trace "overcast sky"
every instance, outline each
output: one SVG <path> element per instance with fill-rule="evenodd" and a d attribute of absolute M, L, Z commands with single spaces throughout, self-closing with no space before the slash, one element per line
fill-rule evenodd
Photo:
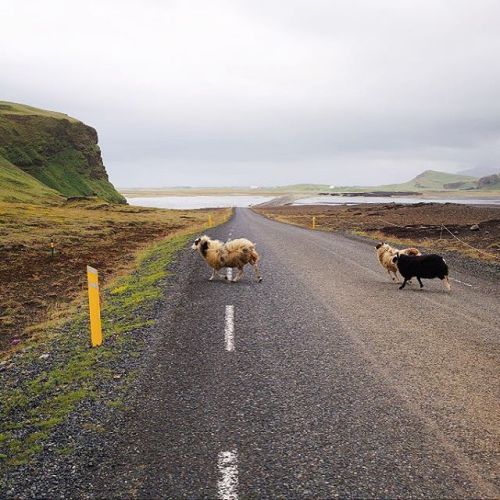
<path fill-rule="evenodd" d="M 315 182 L 339 185 L 394 182 L 408 179 L 427 168 L 455 171 L 477 166 L 500 165 L 500 0 L 226 0 L 177 1 L 163 0 L 82 0 L 0 0 L 0 98 L 67 113 L 96 128 L 108 173 L 116 186 L 231 185 L 262 185 Z"/>

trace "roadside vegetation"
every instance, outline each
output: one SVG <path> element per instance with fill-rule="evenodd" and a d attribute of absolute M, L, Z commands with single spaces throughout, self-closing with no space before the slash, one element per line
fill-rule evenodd
<path fill-rule="evenodd" d="M 0 203 L 0 301 L 0 352 L 14 348 L 39 331 L 39 323 L 65 317 L 70 304 L 86 290 L 86 266 L 90 265 L 99 270 L 101 283 L 107 284 L 112 278 L 128 271 L 133 264 L 135 254 L 153 242 L 189 229 L 203 226 L 207 221 L 209 211 L 174 211 L 108 204 L 96 199 L 74 201 L 54 206 L 11 203 Z M 212 215 L 217 219 L 224 213 L 213 211 Z"/>
<path fill-rule="evenodd" d="M 189 236 L 204 231 L 209 218 L 217 225 L 230 217 L 230 209 L 179 211 L 127 206 L 124 198 L 110 182 L 102 160 L 97 134 L 94 129 L 67 115 L 0 100 L 0 461 L 0 498 L 6 486 L 4 479 L 8 471 L 25 466 L 41 453 L 71 454 L 74 443 L 53 436 L 71 421 L 74 426 L 67 435 L 73 437 L 87 431 L 98 432 L 102 430 L 99 421 L 91 419 L 97 406 L 120 407 L 120 392 L 133 377 L 134 358 L 139 358 L 144 335 L 154 322 L 153 308 L 163 296 L 168 267 Z M 90 348 L 88 317 L 86 265 L 98 269 L 101 290 L 104 345 L 95 349 Z"/>
<path fill-rule="evenodd" d="M 121 401 L 120 390 L 124 390 L 134 375 L 126 361 L 140 355 L 143 334 L 154 322 L 153 309 L 162 296 L 169 265 L 191 236 L 204 230 L 209 213 L 216 225 L 230 218 L 230 210 L 172 211 L 85 203 L 64 207 L 1 206 L 3 239 L 8 228 L 11 248 L 9 260 L 16 268 L 2 277 L 10 292 L 3 297 L 17 297 L 18 286 L 24 298 L 31 296 L 32 307 L 28 301 L 11 303 L 11 311 L 4 311 L 3 324 L 18 325 L 11 332 L 25 328 L 21 343 L 4 343 L 5 350 L 0 367 L 0 477 L 13 468 L 25 465 L 48 446 L 52 446 L 50 438 L 54 431 L 67 420 L 77 407 L 96 399 L 110 407 L 120 407 Z M 89 349 L 89 331 L 85 287 L 85 266 L 88 262 L 102 271 L 102 309 L 104 344 L 99 348 Z M 56 452 L 63 454 L 72 453 L 71 443 L 58 443 Z M 111 383 L 118 387 L 105 397 L 104 388 Z M 57 241 L 54 258 L 49 251 L 49 241 Z M 99 431 L 98 425 L 90 423 L 93 431 Z M 50 295 L 54 289 L 56 301 Z M 43 266 L 49 270 L 42 274 Z"/>
<path fill-rule="evenodd" d="M 500 262 L 500 207 L 475 206 L 447 203 L 421 203 L 414 205 L 392 204 L 371 204 L 327 206 L 308 206 L 254 207 L 256 212 L 275 220 L 310 228 L 312 224 L 312 218 L 316 217 L 316 229 L 324 231 L 344 231 L 403 246 L 414 246 L 431 249 L 435 251 L 451 251 L 468 257 L 491 262 Z"/>

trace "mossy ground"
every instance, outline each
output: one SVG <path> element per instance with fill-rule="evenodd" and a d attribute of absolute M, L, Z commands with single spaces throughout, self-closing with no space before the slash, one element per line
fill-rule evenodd
<path fill-rule="evenodd" d="M 60 194 L 42 183 L 27 173 L 12 164 L 0 156 L 0 202 L 23 203 L 33 203 L 37 204 L 46 203 L 51 203 L 56 204 L 61 203 L 65 200 Z"/>
<path fill-rule="evenodd" d="M 163 285 L 167 276 L 169 266 L 177 253 L 200 227 L 194 226 L 166 239 L 143 251 L 137 257 L 133 272 L 113 280 L 104 290 L 102 311 L 104 342 L 100 348 L 90 348 L 86 305 L 79 303 L 70 320 L 44 325 L 47 331 L 42 340 L 32 341 L 26 353 L 16 356 L 14 370 L 2 373 L 4 379 L 0 391 L 0 471 L 26 464 L 43 449 L 46 442 L 56 427 L 65 421 L 81 402 L 101 397 L 100 388 L 104 382 L 114 377 L 112 360 L 125 354 L 139 357 L 138 339 L 154 321 L 152 313 L 154 306 L 163 296 Z M 113 399 L 105 401 L 110 408 L 121 408 L 122 402 L 121 394 L 115 394 Z M 222 211 L 214 214 L 215 222 L 219 223 L 227 219 L 230 211 Z M 61 454 L 72 453 L 71 445 L 65 444 L 58 449 Z M 125 378 L 133 378 L 135 373 L 131 372 Z"/>
<path fill-rule="evenodd" d="M 135 253 L 161 239 L 192 227 L 201 227 L 207 222 L 209 210 L 185 211 L 165 210 L 119 205 L 111 205 L 98 200 L 86 200 L 54 205 L 36 205 L 25 203 L 0 203 L 0 317 L 0 358 L 2 351 L 10 348 L 12 341 L 20 341 L 21 346 L 26 338 L 37 333 L 37 323 L 67 315 L 69 307 L 73 300 L 84 292 L 86 284 L 86 265 L 98 268 L 101 282 L 107 283 L 122 273 L 126 273 L 133 263 Z M 224 211 L 212 210 L 213 217 L 221 217 Z M 55 247 L 52 255 L 51 242 Z"/>

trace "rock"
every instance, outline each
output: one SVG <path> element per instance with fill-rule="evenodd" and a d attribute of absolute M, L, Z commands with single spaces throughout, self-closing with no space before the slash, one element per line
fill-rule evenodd
<path fill-rule="evenodd" d="M 40 354 L 39 359 L 48 359 L 50 355 L 47 353 L 45 353 L 41 355 Z"/>
<path fill-rule="evenodd" d="M 471 226 L 470 229 L 472 231 L 478 231 L 480 228 L 478 224 L 475 224 Z"/>

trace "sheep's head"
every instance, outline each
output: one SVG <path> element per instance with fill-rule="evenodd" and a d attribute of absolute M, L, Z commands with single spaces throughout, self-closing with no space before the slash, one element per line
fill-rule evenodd
<path fill-rule="evenodd" d="M 376 246 L 377 252 L 378 254 L 382 254 L 386 252 L 390 252 L 393 253 L 395 249 L 392 248 L 389 244 L 381 242 L 382 243 L 377 244 Z"/>
<path fill-rule="evenodd" d="M 399 251 L 393 256 L 392 261 L 392 262 L 396 264 L 398 261 L 400 256 L 400 252 Z"/>
<path fill-rule="evenodd" d="M 210 238 L 205 235 L 196 239 L 191 247 L 192 250 L 199 250 L 202 255 L 205 256 L 208 248 L 210 244 Z"/>
<path fill-rule="evenodd" d="M 199 245 L 201 241 L 201 239 L 199 236 L 193 243 L 191 247 L 192 250 L 197 250 Z"/>

